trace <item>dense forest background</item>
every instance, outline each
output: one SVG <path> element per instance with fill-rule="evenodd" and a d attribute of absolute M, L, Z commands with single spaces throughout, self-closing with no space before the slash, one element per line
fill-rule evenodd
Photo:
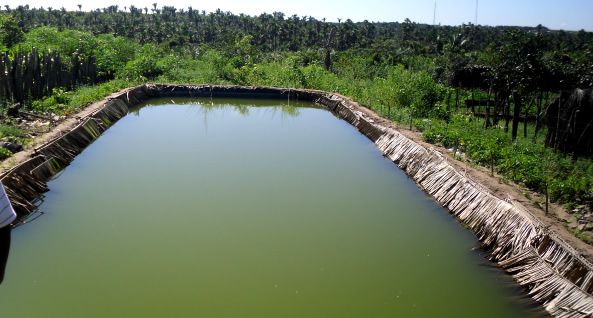
<path fill-rule="evenodd" d="M 585 239 L 593 229 L 593 93 L 593 33 L 584 31 L 572 32 L 536 27 L 492 27 L 469 24 L 457 26 L 433 26 L 410 21 L 387 23 L 341 21 L 332 23 L 310 17 L 288 16 L 278 12 L 256 16 L 237 15 L 227 12 L 205 12 L 191 8 L 180 9 L 154 4 L 143 8 L 114 6 L 89 12 L 5 6 L 0 13 L 0 103 L 7 115 L 0 129 L 0 139 L 26 143 L 27 136 L 11 118 L 27 112 L 47 116 L 69 114 L 117 89 L 144 82 L 212 83 L 312 88 L 338 92 L 351 97 L 402 126 L 421 131 L 426 141 L 450 148 L 455 156 L 486 167 L 502 178 L 519 184 L 550 199 L 566 205 L 579 222 L 572 230 Z"/>

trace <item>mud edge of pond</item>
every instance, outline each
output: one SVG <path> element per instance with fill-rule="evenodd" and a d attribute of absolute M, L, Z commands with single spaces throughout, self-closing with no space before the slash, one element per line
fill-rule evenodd
<path fill-rule="evenodd" d="M 90 106 L 66 123 L 57 128 L 61 133 L 50 132 L 45 143 L 20 155 L 14 163 L 14 167 L 0 175 L 1 180 L 21 221 L 36 210 L 36 203 L 48 189 L 47 181 L 63 169 L 83 150 L 119 119 L 125 116 L 130 108 L 152 98 L 165 97 L 219 97 L 276 98 L 295 100 L 312 101 L 326 108 L 338 117 L 348 122 L 373 141 L 385 156 L 396 164 L 426 192 L 474 232 L 490 255 L 491 259 L 512 275 L 520 285 L 554 317 L 590 317 L 593 313 L 593 265 L 531 213 L 520 205 L 510 203 L 491 194 L 484 186 L 469 179 L 448 162 L 446 157 L 430 147 L 419 144 L 392 128 L 383 119 L 346 97 L 336 94 L 313 90 L 252 87 L 200 85 L 159 85 L 148 84 L 124 90 Z"/>

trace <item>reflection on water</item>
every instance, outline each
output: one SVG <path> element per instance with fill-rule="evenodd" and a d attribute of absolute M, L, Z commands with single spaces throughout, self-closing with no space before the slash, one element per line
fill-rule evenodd
<path fill-rule="evenodd" d="M 201 118 L 205 133 L 208 134 L 208 115 L 222 110 L 232 110 L 243 117 L 250 116 L 250 109 L 255 108 L 261 113 L 269 114 L 272 121 L 278 116 L 281 120 L 286 118 L 297 117 L 300 115 L 299 109 L 306 108 L 319 108 L 315 105 L 308 102 L 284 100 L 262 100 L 234 98 L 173 98 L 158 98 L 151 100 L 149 104 L 137 106 L 131 109 L 129 113 L 135 116 L 139 116 L 141 109 L 153 107 L 158 107 L 164 103 L 169 103 L 172 105 L 190 105 L 199 107 L 190 107 L 185 110 L 189 113 L 199 114 Z"/>
<path fill-rule="evenodd" d="M 323 110 L 297 102 L 228 99 L 160 99 L 122 119 L 80 155 L 59 177 L 48 184 L 50 189 L 40 207 L 44 216 L 14 231 L 11 261 L 0 295 L 0 307 L 5 317 L 434 317 L 538 317 L 542 315 L 502 271 L 492 266 L 472 248 L 479 244 L 474 237 L 423 193 L 364 137 L 351 126 Z"/>
<path fill-rule="evenodd" d="M 264 107 L 272 113 L 279 113 L 291 117 L 299 117 L 299 109 L 304 108 L 319 108 L 312 103 L 295 100 L 261 100 L 233 98 L 204 98 L 200 99 L 192 98 L 158 98 L 150 101 L 150 104 L 138 106 L 130 109 L 130 114 L 139 115 L 141 109 L 154 106 L 157 107 L 163 103 L 169 103 L 173 105 L 191 105 L 200 107 L 192 107 L 191 110 L 207 115 L 209 113 L 216 110 L 227 109 L 231 109 L 244 116 L 248 116 L 250 109 L 256 107 L 260 108 Z"/>

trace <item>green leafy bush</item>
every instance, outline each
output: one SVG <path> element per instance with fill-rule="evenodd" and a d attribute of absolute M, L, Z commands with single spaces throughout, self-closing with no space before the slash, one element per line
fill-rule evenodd
<path fill-rule="evenodd" d="M 22 137 L 25 135 L 24 134 L 23 130 L 17 127 L 7 124 L 0 124 L 0 139 L 5 139 L 12 140 L 13 137 Z"/>
<path fill-rule="evenodd" d="M 0 160 L 4 160 L 12 156 L 12 152 L 5 148 L 0 148 Z"/>
<path fill-rule="evenodd" d="M 156 64 L 162 54 L 162 53 L 158 47 L 152 44 L 145 44 L 137 53 L 134 59 L 127 62 L 122 70 L 116 74 L 117 77 L 123 79 L 131 81 L 142 81 L 154 78 L 162 74 L 163 70 Z"/>
<path fill-rule="evenodd" d="M 19 26 L 16 20 L 11 16 L 4 14 L 0 14 L 0 52 L 4 52 L 9 48 L 22 41 L 23 39 L 23 31 Z"/>
<path fill-rule="evenodd" d="M 86 32 L 69 29 L 61 31 L 52 27 L 38 27 L 25 34 L 24 40 L 13 47 L 12 51 L 24 50 L 29 52 L 32 48 L 36 48 L 41 52 L 51 51 L 59 53 L 63 60 L 68 60 L 77 50 L 79 54 L 85 56 L 94 55 L 96 49 L 98 45 L 98 39 L 91 34 Z"/>
<path fill-rule="evenodd" d="M 535 143 L 530 139 L 521 138 L 514 142 L 511 141 L 510 136 L 501 129 L 496 127 L 485 129 L 482 122 L 470 116 L 455 115 L 449 124 L 442 122 L 437 122 L 423 132 L 423 138 L 428 142 L 442 145 L 446 147 L 457 147 L 462 151 L 473 161 L 488 168 L 492 165 L 495 170 L 508 179 L 541 193 L 545 192 L 547 186 L 551 200 L 563 203 L 575 202 L 577 200 L 581 202 L 593 202 L 593 196 L 591 190 L 593 183 L 593 164 L 590 160 L 584 159 L 574 162 L 570 159 L 547 148 L 541 143 Z"/>
<path fill-rule="evenodd" d="M 97 36 L 97 46 L 95 52 L 97 66 L 98 76 L 105 79 L 112 79 L 118 71 L 124 68 L 129 61 L 133 60 L 142 47 L 135 42 L 123 37 L 116 37 L 110 34 L 102 34 Z"/>

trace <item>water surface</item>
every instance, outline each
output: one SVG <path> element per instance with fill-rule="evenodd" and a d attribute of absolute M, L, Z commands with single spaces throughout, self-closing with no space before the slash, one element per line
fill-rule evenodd
<path fill-rule="evenodd" d="M 476 250 L 477 240 L 425 194 L 391 162 L 383 158 L 372 142 L 326 111 L 284 101 L 265 101 L 230 99 L 156 100 L 124 117 L 81 154 L 66 170 L 48 184 L 50 189 L 40 207 L 41 217 L 15 230 L 5 283 L 0 288 L 1 317 L 424 317 L 537 317 L 542 315 L 502 271 L 491 265 Z"/>

